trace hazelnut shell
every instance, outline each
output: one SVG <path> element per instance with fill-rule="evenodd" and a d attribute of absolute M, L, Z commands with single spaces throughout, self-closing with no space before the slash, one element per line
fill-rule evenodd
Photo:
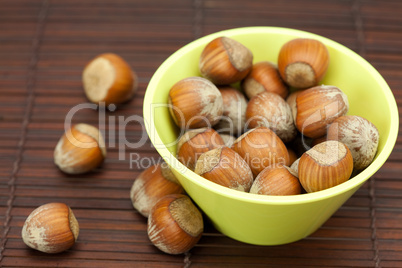
<path fill-rule="evenodd" d="M 214 129 L 208 128 L 201 128 L 199 129 L 188 130 L 179 140 L 177 147 L 177 156 L 178 160 L 193 171 L 199 156 L 203 153 L 215 148 L 222 146 L 225 144 L 221 136 Z"/>
<path fill-rule="evenodd" d="M 336 119 L 328 128 L 327 139 L 330 140 L 337 140 L 345 144 L 350 150 L 353 158 L 354 168 L 356 170 L 361 170 L 367 167 L 373 160 L 377 151 L 379 140 L 379 133 L 374 124 L 362 117 L 354 115 L 348 115 L 346 116 L 342 116 Z"/>
<path fill-rule="evenodd" d="M 282 78 L 289 85 L 296 88 L 307 88 L 315 86 L 319 83 L 325 74 L 328 68 L 330 59 L 328 50 L 324 44 L 318 40 L 306 38 L 296 38 L 284 44 L 281 49 L 278 56 L 278 68 Z"/>
<path fill-rule="evenodd" d="M 162 164 L 153 165 L 143 171 L 139 175 L 135 180 L 131 188 L 130 193 L 130 197 L 134 208 L 141 214 L 145 217 L 148 217 L 150 211 L 159 199 L 166 195 L 173 194 L 183 194 L 184 190 L 180 184 L 171 172 L 167 166 L 168 165 L 164 163 Z"/>
<path fill-rule="evenodd" d="M 238 90 L 229 86 L 224 87 L 219 87 L 219 90 L 221 93 L 223 101 L 223 112 L 220 121 L 213 127 L 221 133 L 227 133 L 233 135 L 239 135 L 243 133 L 246 121 L 246 117 L 247 101 L 244 95 Z"/>
<path fill-rule="evenodd" d="M 54 163 L 64 172 L 70 174 L 82 174 L 91 171 L 101 165 L 106 156 L 106 147 L 102 135 L 96 127 L 86 124 L 76 124 L 68 130 L 65 133 L 60 139 L 55 148 L 54 153 Z"/>
<path fill-rule="evenodd" d="M 149 239 L 157 248 L 166 253 L 171 254 L 181 254 L 187 252 L 198 242 L 202 235 L 204 229 L 202 214 L 192 202 L 188 196 L 177 194 L 163 196 L 155 205 L 152 209 L 148 218 L 148 226 L 147 230 Z"/>
<path fill-rule="evenodd" d="M 253 55 L 249 49 L 239 42 L 231 38 L 225 37 L 218 37 L 207 44 L 200 55 L 199 68 L 202 76 L 210 80 L 217 85 L 228 85 L 242 80 L 250 71 L 252 67 Z"/>
<path fill-rule="evenodd" d="M 347 146 L 340 142 L 336 141 L 325 141 L 315 146 L 302 155 L 298 164 L 298 173 L 300 182 L 305 190 L 308 192 L 314 192 L 330 188 L 346 181 L 350 178 L 353 170 L 353 159 L 350 151 Z"/>
<path fill-rule="evenodd" d="M 169 92 L 168 102 L 169 100 L 169 110 L 172 117 L 177 126 L 178 126 L 182 129 L 190 129 L 195 128 L 210 127 L 218 123 L 221 118 L 223 111 L 223 102 L 221 93 L 215 85 L 205 78 L 197 77 L 189 77 L 179 81 L 173 85 Z"/>
<path fill-rule="evenodd" d="M 253 173 L 254 177 L 255 177 L 265 168 L 271 165 L 280 163 L 285 165 L 289 165 L 289 155 L 286 147 L 282 140 L 271 130 L 265 127 L 259 127 L 250 130 L 238 138 L 234 143 L 231 148 L 235 151 L 247 162 Z"/>
<path fill-rule="evenodd" d="M 261 126 L 267 127 L 274 131 L 284 142 L 288 142 L 294 139 L 297 133 L 293 120 L 292 112 L 287 102 L 277 94 L 268 92 L 263 92 L 253 97 L 248 103 L 246 111 L 246 117 L 249 129 Z"/>
<path fill-rule="evenodd" d="M 138 88 L 138 79 L 136 74 L 125 60 L 118 55 L 113 53 L 106 53 L 98 56 L 89 62 L 84 69 L 82 76 L 83 85 L 86 96 L 91 102 L 96 103 L 104 102 L 106 105 L 113 104 L 121 104 L 131 99 Z"/>
<path fill-rule="evenodd" d="M 220 185 L 236 190 L 245 192 L 249 192 L 251 186 L 253 182 L 253 175 L 250 168 L 243 158 L 233 150 L 227 147 L 220 147 L 204 153 L 200 156 L 196 164 L 195 173 L 196 173 L 205 178 Z"/>
<path fill-rule="evenodd" d="M 310 138 L 317 138 L 326 135 L 328 125 L 332 123 L 337 118 L 346 114 L 349 109 L 349 104 L 347 96 L 338 88 L 334 86 L 326 86 L 322 85 L 304 90 L 297 95 L 296 100 L 296 105 L 294 106 L 292 111 L 295 124 L 298 130 L 304 135 Z"/>
<path fill-rule="evenodd" d="M 242 82 L 242 87 L 245 93 L 249 99 L 265 91 L 277 94 L 281 96 L 282 98 L 286 98 L 289 92 L 288 86 L 283 81 L 276 66 L 271 62 L 266 61 L 262 61 L 254 64 L 251 71 L 247 76 Z"/>
<path fill-rule="evenodd" d="M 60 253 L 72 247 L 77 239 L 79 234 L 79 225 L 71 209 L 66 204 L 60 203 L 49 203 L 39 207 L 32 211 L 30 215 L 27 218 L 23 226 L 21 235 L 24 243 L 28 246 L 39 251 L 47 253 Z"/>
<path fill-rule="evenodd" d="M 251 193 L 266 195 L 294 195 L 301 194 L 302 188 L 296 173 L 288 167 L 281 164 L 275 164 L 266 168 L 258 174 L 250 190 L 250 194 Z"/>

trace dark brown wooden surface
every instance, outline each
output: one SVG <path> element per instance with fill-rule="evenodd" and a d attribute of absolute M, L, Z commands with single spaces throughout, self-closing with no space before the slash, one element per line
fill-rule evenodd
<path fill-rule="evenodd" d="M 227 238 L 208 225 L 200 242 L 187 254 L 173 256 L 162 253 L 151 245 L 146 235 L 146 220 L 133 209 L 129 197 L 130 187 L 141 169 L 130 167 L 129 160 L 118 160 L 118 147 L 108 148 L 109 154 L 103 167 L 90 174 L 77 176 L 65 176 L 53 164 L 53 150 L 57 141 L 62 134 L 65 115 L 74 106 L 87 101 L 82 89 L 81 76 L 84 65 L 96 55 L 106 52 L 116 52 L 128 61 L 139 76 L 139 89 L 134 99 L 110 115 L 119 116 L 142 115 L 142 101 L 147 84 L 158 66 L 172 53 L 192 40 L 215 31 L 244 26 L 283 26 L 309 31 L 332 39 L 358 52 L 378 69 L 392 89 L 401 110 L 402 106 L 402 2 L 398 0 L 325 1 L 315 0 L 268 1 L 264 0 L 157 0 L 0 0 L 0 265 L 4 267 L 236 267 L 402 267 L 402 139 L 400 135 L 393 153 L 383 167 L 314 234 L 298 242 L 287 245 L 268 247 L 248 245 Z M 79 239 L 73 248 L 62 254 L 48 255 L 26 248 L 20 237 L 22 225 L 31 211 L 39 205 L 53 201 L 64 202 L 73 208 L 81 228 Z M 158 160 L 158 155 L 148 141 L 139 149 L 126 148 L 125 156 L 135 152 L 148 159 Z M 98 112 L 87 109 L 76 114 L 72 122 L 98 123 Z M 128 141 L 139 141 L 143 130 L 140 123 L 131 123 L 125 128 Z"/>

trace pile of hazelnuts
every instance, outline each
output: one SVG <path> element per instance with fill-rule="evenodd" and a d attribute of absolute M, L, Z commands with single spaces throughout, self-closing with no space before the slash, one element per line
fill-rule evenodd
<path fill-rule="evenodd" d="M 218 37 L 207 44 L 201 54 L 199 64 L 200 76 L 183 78 L 171 87 L 169 94 L 170 112 L 174 122 L 184 133 L 177 142 L 177 157 L 180 162 L 199 175 L 222 186 L 241 191 L 265 195 L 293 195 L 324 190 L 342 183 L 368 166 L 375 157 L 379 140 L 379 132 L 373 124 L 361 116 L 347 115 L 349 104 L 347 95 L 337 86 L 319 84 L 324 77 L 329 66 L 330 56 L 328 49 L 321 41 L 307 38 L 297 38 L 289 41 L 282 46 L 279 52 L 277 63 L 262 61 L 253 64 L 253 54 L 247 47 L 232 38 Z"/>
<path fill-rule="evenodd" d="M 375 126 L 365 118 L 348 114 L 349 104 L 346 94 L 335 85 L 319 85 L 327 70 L 329 63 L 329 54 L 325 45 L 317 40 L 300 38 L 288 41 L 280 50 L 277 64 L 267 61 L 253 63 L 253 53 L 237 40 L 226 37 L 219 37 L 208 43 L 201 54 L 199 64 L 200 76 L 188 77 L 176 82 L 170 89 L 168 99 L 171 117 L 182 133 L 178 139 L 176 149 L 177 159 L 189 169 L 208 180 L 228 188 L 253 194 L 270 195 L 294 195 L 315 192 L 341 184 L 368 166 L 374 160 L 379 140 L 379 133 Z M 190 250 L 199 240 L 203 231 L 202 214 L 186 195 L 179 183 L 165 162 L 146 169 L 134 182 L 130 194 L 133 205 L 141 214 L 148 218 L 148 235 L 153 244 L 166 253 L 177 254 Z M 183 205 L 172 205 L 177 199 L 182 200 Z"/>

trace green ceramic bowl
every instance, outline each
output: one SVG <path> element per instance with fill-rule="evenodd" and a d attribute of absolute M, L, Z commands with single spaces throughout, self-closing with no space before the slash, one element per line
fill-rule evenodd
<path fill-rule="evenodd" d="M 272 27 L 248 27 L 222 31 L 200 38 L 183 47 L 170 56 L 158 69 L 153 76 L 146 91 L 143 107 L 144 119 L 149 137 L 158 152 L 169 165 L 187 192 L 211 220 L 218 230 L 229 237 L 247 243 L 262 245 L 275 245 L 288 243 L 302 239 L 315 231 L 367 180 L 382 166 L 389 156 L 395 144 L 398 132 L 399 122 L 396 101 L 389 87 L 380 74 L 364 59 L 349 49 L 329 39 L 310 33 L 292 29 Z M 378 152 L 372 164 L 359 174 L 338 186 L 318 192 L 293 196 L 265 196 L 241 192 L 220 186 L 201 177 L 189 170 L 175 158 L 176 144 L 180 132 L 172 120 L 167 107 L 169 91 L 172 85 L 181 79 L 191 76 L 199 76 L 198 64 L 201 51 L 207 43 L 218 36 L 227 36 L 239 41 L 253 52 L 255 62 L 266 60 L 276 62 L 278 53 L 282 45 L 291 39 L 301 37 L 318 39 L 326 45 L 330 54 L 330 65 L 322 84 L 339 86 L 347 95 L 351 106 L 348 114 L 363 116 L 376 125 L 380 133 Z"/>

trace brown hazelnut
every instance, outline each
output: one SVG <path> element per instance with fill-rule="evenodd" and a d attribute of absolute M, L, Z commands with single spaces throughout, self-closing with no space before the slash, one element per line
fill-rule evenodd
<path fill-rule="evenodd" d="M 239 135 L 243 133 L 246 120 L 246 115 L 247 101 L 243 94 L 238 90 L 232 87 L 226 86 L 228 87 L 219 87 L 223 100 L 223 111 L 221 120 L 213 127 L 221 133 L 228 133 L 232 135 Z"/>
<path fill-rule="evenodd" d="M 183 79 L 173 85 L 169 92 L 169 111 L 176 125 L 183 129 L 207 127 L 210 127 L 218 123 L 221 118 L 223 111 L 223 102 L 221 93 L 215 85 L 205 78 L 197 77 L 189 77 L 184 79 Z"/>
<path fill-rule="evenodd" d="M 79 225 L 70 207 L 62 203 L 49 203 L 39 207 L 32 211 L 30 215 L 27 218 L 23 226 L 21 235 L 24 243 L 28 246 L 39 251 L 47 253 L 60 253 L 72 247 L 77 239 L 79 234 Z"/>
<path fill-rule="evenodd" d="M 210 150 L 224 145 L 224 142 L 220 135 L 214 129 L 208 128 L 202 128 L 198 129 L 189 130 L 183 134 L 180 138 L 177 147 L 177 156 L 178 160 L 191 170 L 194 170 L 196 162 L 198 158 L 201 154 Z"/>
<path fill-rule="evenodd" d="M 242 80 L 250 71 L 252 67 L 253 55 L 249 49 L 239 42 L 231 38 L 225 37 L 218 37 L 207 44 L 201 54 L 199 64 L 199 68 L 202 76 L 210 80 L 217 85 L 228 85 Z"/>
<path fill-rule="evenodd" d="M 353 159 L 350 151 L 347 146 L 340 142 L 336 141 L 325 141 L 315 146 L 302 155 L 299 161 L 298 168 L 298 173 L 300 182 L 305 190 L 308 192 L 314 192 L 330 188 L 346 181 L 350 178 L 353 170 Z"/>
<path fill-rule="evenodd" d="M 259 173 L 254 182 L 250 190 L 250 193 L 260 194 L 265 195 L 294 195 L 301 194 L 302 188 L 299 181 L 296 173 L 288 167 L 281 164 L 275 164 L 270 166 L 269 166 Z"/>
<path fill-rule="evenodd" d="M 130 195 L 131 200 L 134 208 L 141 214 L 145 217 L 148 217 L 150 211 L 159 199 L 166 195 L 173 194 L 183 194 L 184 190 L 176 178 L 170 170 L 166 163 L 153 165 L 143 171 L 139 175 L 135 180 L 131 188 Z"/>
<path fill-rule="evenodd" d="M 93 170 L 102 164 L 106 156 L 106 147 L 102 135 L 96 127 L 86 124 L 77 124 L 70 128 L 61 138 L 57 144 L 54 151 L 54 163 L 64 172 L 70 174 L 82 174 Z"/>
<path fill-rule="evenodd" d="M 338 118 L 328 127 L 327 138 L 329 140 L 337 140 L 345 144 L 350 150 L 353 158 L 354 170 L 361 170 L 367 167 L 373 160 L 377 151 L 379 140 L 379 133 L 374 124 L 362 117 L 354 115 L 349 115 L 347 116 L 342 116 Z"/>
<path fill-rule="evenodd" d="M 307 88 L 315 86 L 319 83 L 327 71 L 329 64 L 329 54 L 328 50 L 324 44 L 317 40 L 306 38 L 296 38 L 284 44 L 279 52 L 278 61 L 278 68 L 281 76 L 288 85 L 297 88 Z"/>
<path fill-rule="evenodd" d="M 197 208 L 192 202 L 188 196 L 179 194 L 163 196 L 154 206 L 151 211 L 148 218 L 148 226 L 147 230 L 149 239 L 157 248 L 166 253 L 171 254 L 181 254 L 186 252 L 193 248 L 202 236 L 204 226 L 201 212 Z"/>
<path fill-rule="evenodd" d="M 196 164 L 195 173 L 211 181 L 228 188 L 245 192 L 249 192 L 251 186 L 253 182 L 253 175 L 250 168 L 243 158 L 233 150 L 227 147 L 220 147 L 204 153 L 200 156 Z"/>
<path fill-rule="evenodd" d="M 253 173 L 254 177 L 255 177 L 265 168 L 273 164 L 281 163 L 285 165 L 289 165 L 289 155 L 286 147 L 282 140 L 271 130 L 265 127 L 259 127 L 250 130 L 238 138 L 234 143 L 231 148 L 235 151 L 247 162 Z"/>
<path fill-rule="evenodd" d="M 84 90 L 87 97 L 91 102 L 96 103 L 104 102 L 106 105 L 111 104 L 121 104 L 131 99 L 138 88 L 138 79 L 136 73 L 132 70 L 127 62 L 122 58 L 120 56 L 113 53 L 106 53 L 98 56 L 90 62 L 88 63 L 83 72 L 82 78 Z"/>
<path fill-rule="evenodd" d="M 254 64 L 251 71 L 247 76 L 242 82 L 242 87 L 245 93 L 249 99 L 265 91 L 277 94 L 281 96 L 282 98 L 286 98 L 289 92 L 288 86 L 284 83 L 282 79 L 276 66 L 271 62 L 266 61 L 262 61 Z"/>
<path fill-rule="evenodd" d="M 293 116 L 297 129 L 304 135 L 314 139 L 326 135 L 327 127 L 337 118 L 346 114 L 349 108 L 348 97 L 340 89 L 334 86 L 326 86 L 322 85 L 304 90 L 297 95 L 296 100 L 296 105 L 293 109 Z"/>
<path fill-rule="evenodd" d="M 289 105 L 286 102 L 286 101 L 277 94 L 268 92 L 263 92 L 253 97 L 249 102 L 247 106 L 246 115 L 247 122 L 249 127 L 253 128 L 261 126 L 267 127 L 274 131 L 284 142 L 288 142 L 294 139 L 297 133 L 296 128 L 293 121 L 292 112 Z"/>

